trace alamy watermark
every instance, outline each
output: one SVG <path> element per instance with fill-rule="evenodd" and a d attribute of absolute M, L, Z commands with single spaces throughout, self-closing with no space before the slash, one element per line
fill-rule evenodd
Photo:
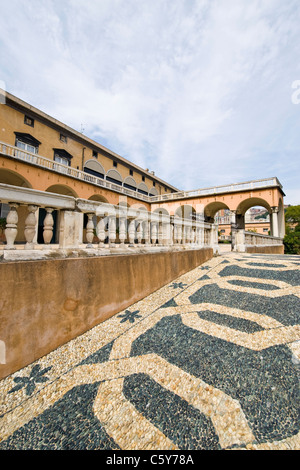
<path fill-rule="evenodd" d="M 296 90 L 292 93 L 291 100 L 293 104 L 300 104 L 300 80 L 295 80 L 292 84 L 292 89 L 294 89 Z"/>

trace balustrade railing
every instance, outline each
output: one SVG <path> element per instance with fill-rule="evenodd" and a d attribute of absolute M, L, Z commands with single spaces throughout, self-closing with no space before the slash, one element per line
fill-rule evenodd
<path fill-rule="evenodd" d="M 0 142 L 0 153 L 28 163 L 72 177 L 77 179 L 118 192 L 149 203 L 153 202 L 166 201 L 217 194 L 228 193 L 240 191 L 259 189 L 263 189 L 267 187 L 277 187 L 282 188 L 282 186 L 276 177 L 263 179 L 240 183 L 211 187 L 188 191 L 180 191 L 169 194 L 165 194 L 153 196 L 144 194 L 113 183 L 85 172 L 48 159 L 37 154 L 32 153 L 6 143 Z"/>
<path fill-rule="evenodd" d="M 154 212 L 148 212 L 144 209 L 137 209 L 121 205 L 113 205 L 96 201 L 80 199 L 62 195 L 30 189 L 0 184 L 0 202 L 8 204 L 9 208 L 4 232 L 5 238 L 3 249 L 6 254 L 13 249 L 25 253 L 49 250 L 64 250 L 95 249 L 99 254 L 114 250 L 131 250 L 137 248 L 145 250 L 162 249 L 192 249 L 204 247 L 210 247 L 215 248 L 217 244 L 217 226 L 197 220 L 184 219 Z M 43 209 L 43 221 L 38 213 Z M 38 241 L 38 232 L 43 235 Z M 55 224 L 53 213 L 57 215 Z"/>
<path fill-rule="evenodd" d="M 21 149 L 2 142 L 0 142 L 0 153 L 13 158 L 53 171 L 96 185 L 140 200 L 147 202 L 151 202 L 151 197 L 145 194 L 124 187 L 80 170 L 48 159 L 39 155 Z"/>
<path fill-rule="evenodd" d="M 283 240 L 279 237 L 277 237 L 270 235 L 266 235 L 253 232 L 249 232 L 245 231 L 245 245 L 248 246 L 257 246 L 278 245 L 282 245 Z"/>

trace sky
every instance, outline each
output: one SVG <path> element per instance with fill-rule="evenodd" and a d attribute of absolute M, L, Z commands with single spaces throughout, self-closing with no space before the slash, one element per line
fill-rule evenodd
<path fill-rule="evenodd" d="M 276 176 L 284 188 L 286 204 L 300 205 L 300 0 L 31 0 L 0 0 L 0 81 L 6 90 L 145 169 L 154 170 L 156 175 L 181 190 L 191 190 Z"/>

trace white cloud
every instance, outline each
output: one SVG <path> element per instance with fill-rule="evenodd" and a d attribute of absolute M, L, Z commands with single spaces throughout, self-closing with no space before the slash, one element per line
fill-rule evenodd
<path fill-rule="evenodd" d="M 83 124 L 86 134 L 140 165 L 155 170 L 158 175 L 180 188 L 187 189 L 278 175 L 286 191 L 295 194 L 299 185 L 300 107 L 292 103 L 292 83 L 300 78 L 299 48 L 300 40 L 300 6 L 298 1 L 265 0 L 246 2 L 242 0 L 173 0 L 168 2 L 139 0 L 85 0 L 47 0 L 26 2 L 22 0 L 4 0 L 0 22 L 0 52 L 7 59 L 2 63 L 0 77 L 11 92 L 79 130 Z"/>

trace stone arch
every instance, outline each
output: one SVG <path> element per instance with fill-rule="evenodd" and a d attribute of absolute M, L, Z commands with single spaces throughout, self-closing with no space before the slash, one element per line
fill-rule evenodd
<path fill-rule="evenodd" d="M 137 190 L 137 184 L 134 178 L 130 176 L 126 177 L 123 183 L 123 186 L 128 189 L 135 191 Z"/>
<path fill-rule="evenodd" d="M 271 207 L 267 201 L 261 198 L 257 197 L 250 197 L 240 202 L 236 209 L 236 216 L 235 220 L 236 226 L 239 229 L 245 229 L 245 215 L 247 211 L 251 208 L 256 206 L 263 207 L 269 212 L 269 213 L 271 217 L 272 212 L 272 208 Z"/>
<path fill-rule="evenodd" d="M 261 198 L 257 197 L 253 197 L 245 199 L 244 200 L 240 202 L 236 209 L 236 213 L 244 216 L 247 211 L 248 210 L 252 207 L 259 206 L 261 206 L 267 209 L 270 214 L 271 212 L 271 208 L 268 202 L 265 200 Z"/>
<path fill-rule="evenodd" d="M 105 171 L 103 166 L 97 161 L 93 160 L 87 160 L 84 165 L 84 171 L 87 173 L 91 174 L 96 177 L 104 179 L 105 175 Z"/>
<path fill-rule="evenodd" d="M 224 203 L 220 201 L 215 201 L 208 204 L 204 207 L 204 218 L 206 222 L 213 223 L 215 215 L 221 210 L 225 209 L 229 209 L 229 207 Z"/>
<path fill-rule="evenodd" d="M 159 207 L 155 209 L 154 208 L 153 213 L 154 213 L 162 215 L 168 215 L 168 216 L 170 215 L 167 209 L 165 208 Z"/>
<path fill-rule="evenodd" d="M 128 208 L 130 207 L 130 204 L 128 202 L 124 201 L 120 201 L 117 205 L 118 206 Z"/>
<path fill-rule="evenodd" d="M 69 196 L 76 198 L 78 198 L 78 196 L 75 191 L 71 188 L 69 186 L 60 184 L 56 184 L 51 186 L 46 189 L 46 192 L 56 193 L 57 194 Z"/>
<path fill-rule="evenodd" d="M 196 211 L 194 207 L 188 204 L 185 204 L 178 207 L 177 208 L 174 213 L 174 216 L 177 216 L 184 219 L 194 219 L 192 218 L 196 215 Z"/>
<path fill-rule="evenodd" d="M 32 186 L 27 179 L 26 179 L 21 175 L 18 173 L 11 170 L 5 169 L 0 169 L 0 182 L 4 184 L 21 187 L 28 188 L 32 188 Z"/>
<path fill-rule="evenodd" d="M 89 200 L 100 202 L 106 203 L 110 202 L 103 196 L 98 194 L 95 194 L 91 196 L 90 195 Z"/>
<path fill-rule="evenodd" d="M 122 185 L 123 181 L 121 174 L 116 170 L 114 169 L 109 169 L 106 175 L 106 180 L 115 184 Z"/>

